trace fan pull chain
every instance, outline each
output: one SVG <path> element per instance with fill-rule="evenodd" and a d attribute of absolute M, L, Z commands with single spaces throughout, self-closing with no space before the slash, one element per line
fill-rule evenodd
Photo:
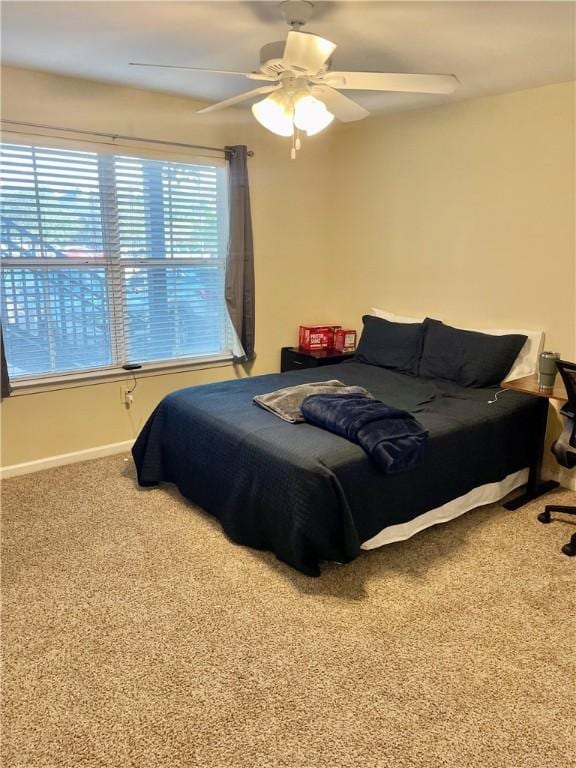
<path fill-rule="evenodd" d="M 293 128 L 292 137 L 291 160 L 296 160 L 296 152 L 297 148 L 296 139 L 297 129 L 294 123 L 295 110 L 294 97 L 293 93 L 291 93 L 292 120 Z"/>
<path fill-rule="evenodd" d="M 302 146 L 300 137 L 299 133 L 299 129 L 294 126 L 294 130 L 292 138 L 291 159 L 295 160 L 297 155 L 297 151 L 301 150 L 301 146 Z"/>

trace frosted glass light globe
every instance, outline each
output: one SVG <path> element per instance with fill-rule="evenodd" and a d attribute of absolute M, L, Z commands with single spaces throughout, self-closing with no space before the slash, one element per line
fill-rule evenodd
<path fill-rule="evenodd" d="M 318 133 L 327 127 L 334 120 L 334 115 L 328 111 L 325 104 L 308 93 L 296 100 L 294 111 L 294 123 L 298 129 L 305 131 L 309 137 Z"/>
<path fill-rule="evenodd" d="M 293 117 L 292 110 L 286 98 L 276 94 L 272 94 L 263 100 L 257 103 L 252 106 L 252 112 L 257 121 L 266 128 L 277 135 L 289 137 L 293 135 L 294 131 Z"/>

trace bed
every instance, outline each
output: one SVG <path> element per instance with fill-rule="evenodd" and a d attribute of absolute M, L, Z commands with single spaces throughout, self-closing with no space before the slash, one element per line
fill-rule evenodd
<path fill-rule="evenodd" d="M 219 519 L 228 537 L 240 544 L 274 552 L 279 559 L 311 577 L 319 575 L 322 561 L 350 562 L 363 550 L 408 537 L 430 525 L 450 519 L 482 503 L 494 502 L 527 481 L 527 469 L 535 452 L 537 398 L 506 390 L 493 399 L 497 388 L 469 388 L 441 378 L 422 378 L 352 360 L 330 367 L 260 376 L 194 387 L 171 393 L 158 405 L 132 449 L 140 485 L 152 486 L 162 482 L 174 483 L 185 497 Z M 252 397 L 291 385 L 331 379 L 365 387 L 379 400 L 412 413 L 430 432 L 424 460 L 417 468 L 393 476 L 380 472 L 357 444 L 306 423 L 289 424 L 255 405 Z"/>

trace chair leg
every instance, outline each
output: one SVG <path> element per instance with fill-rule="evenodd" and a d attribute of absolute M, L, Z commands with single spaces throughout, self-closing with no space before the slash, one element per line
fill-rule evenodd
<path fill-rule="evenodd" d="M 546 505 L 545 510 L 547 512 L 563 512 L 561 513 L 576 515 L 576 506 L 572 505 Z"/>
<path fill-rule="evenodd" d="M 576 515 L 576 506 L 552 505 L 546 505 L 544 511 L 537 515 L 537 520 L 544 524 L 549 524 L 551 521 L 551 512 L 558 512 Z M 567 556 L 572 557 L 576 556 L 576 532 L 571 537 L 569 542 L 562 547 L 562 552 Z"/>
<path fill-rule="evenodd" d="M 538 521 L 542 523 L 547 524 L 551 522 L 551 512 L 559 512 L 567 514 L 576 514 L 576 507 L 572 505 L 568 506 L 562 505 L 546 505 L 544 511 L 540 513 L 537 517 Z"/>
<path fill-rule="evenodd" d="M 576 532 L 571 537 L 569 542 L 562 547 L 562 551 L 566 556 L 572 557 L 576 556 Z"/>

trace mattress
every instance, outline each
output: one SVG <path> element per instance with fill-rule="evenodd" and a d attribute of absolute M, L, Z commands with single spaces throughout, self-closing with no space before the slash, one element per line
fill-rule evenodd
<path fill-rule="evenodd" d="M 140 484 L 146 486 L 164 482 L 175 483 L 183 495 L 220 520 L 226 533 L 238 543 L 275 552 L 279 558 L 308 575 L 319 575 L 322 560 L 347 562 L 359 555 L 363 546 L 380 536 L 384 544 L 386 529 L 409 525 L 413 520 L 461 498 L 480 487 L 500 483 L 524 470 L 534 456 L 538 399 L 507 390 L 494 402 L 494 389 L 469 389 L 444 380 L 415 378 L 350 360 L 339 365 L 249 378 L 188 388 L 168 395 L 158 406 L 139 435 L 133 450 Z M 423 463 L 411 471 L 394 475 L 383 475 L 357 444 L 308 424 L 289 424 L 252 403 L 253 396 L 300 383 L 332 379 L 367 388 L 378 400 L 413 413 L 430 432 Z M 415 533 L 419 523 L 411 523 Z"/>

